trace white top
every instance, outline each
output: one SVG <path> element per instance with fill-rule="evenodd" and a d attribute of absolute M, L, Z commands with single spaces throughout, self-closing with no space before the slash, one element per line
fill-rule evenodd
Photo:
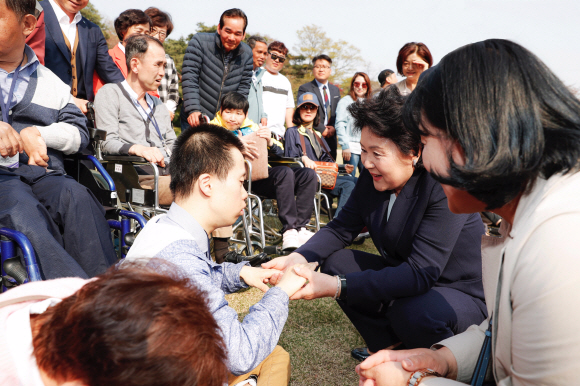
<path fill-rule="evenodd" d="M 395 194 L 396 193 L 391 193 L 388 206 L 387 218 L 387 222 L 390 216 L 391 211 L 397 197 Z"/>
<path fill-rule="evenodd" d="M 37 303 L 33 303 L 15 312 L 8 317 L 6 324 L 7 339 L 9 343 L 8 347 L 1 348 L 9 350 L 12 354 L 20 382 L 20 386 L 44 386 L 38 368 L 33 352 L 33 340 L 30 321 L 30 314 L 41 314 L 54 305 L 60 303 L 61 299 L 51 298 Z"/>
<path fill-rule="evenodd" d="M 263 108 L 268 117 L 268 128 L 276 134 L 283 137 L 285 134 L 286 109 L 295 107 L 291 84 L 289 80 L 283 75 L 279 73 L 275 76 L 266 70 L 262 78 L 263 93 L 262 98 Z"/>
<path fill-rule="evenodd" d="M 329 101 L 329 105 L 332 101 L 331 100 L 329 84 L 328 81 L 324 84 L 315 79 L 316 83 L 317 83 L 322 100 L 318 102 L 323 106 L 326 112 L 326 108 L 324 98 L 324 86 L 326 86 L 326 90 L 328 97 Z M 325 113 L 324 123 L 325 127 L 328 123 L 328 118 L 329 120 L 328 114 Z"/>
<path fill-rule="evenodd" d="M 151 110 L 154 103 L 151 96 L 147 93 L 145 93 L 145 97 L 148 108 L 144 109 L 142 105 L 139 103 L 137 94 L 128 84 L 125 79 L 121 84 L 125 90 L 129 95 L 132 101 L 142 118 L 146 121 L 149 119 L 149 115 L 151 114 Z"/>
<path fill-rule="evenodd" d="M 406 78 L 401 81 L 397 82 L 396 85 L 400 92 L 403 96 L 409 95 L 412 91 L 406 85 Z"/>
<path fill-rule="evenodd" d="M 75 46 L 77 25 L 81 21 L 82 17 L 81 13 L 77 12 L 74 17 L 71 23 L 69 17 L 54 0 L 49 0 L 49 1 L 53 8 L 61 29 L 71 45 L 71 49 Z"/>
<path fill-rule="evenodd" d="M 121 49 L 124 54 L 125 54 L 125 46 L 120 42 L 119 41 L 118 45 L 120 49 Z"/>

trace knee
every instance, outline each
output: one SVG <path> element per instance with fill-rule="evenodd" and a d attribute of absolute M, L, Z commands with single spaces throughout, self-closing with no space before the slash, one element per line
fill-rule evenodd
<path fill-rule="evenodd" d="M 280 166 L 277 171 L 275 179 L 277 184 L 289 184 L 293 185 L 294 183 L 294 174 L 290 168 L 285 166 Z"/>
<path fill-rule="evenodd" d="M 347 259 L 351 259 L 352 252 L 347 249 L 343 249 L 333 253 L 325 259 L 321 266 L 321 272 L 330 275 L 338 275 L 344 273 L 345 262 Z"/>

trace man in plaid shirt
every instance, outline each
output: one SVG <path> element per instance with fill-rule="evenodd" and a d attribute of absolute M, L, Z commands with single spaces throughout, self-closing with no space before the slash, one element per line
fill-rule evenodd
<path fill-rule="evenodd" d="M 164 76 L 158 89 L 160 100 L 165 104 L 169 111 L 172 121 L 180 98 L 179 93 L 179 79 L 174 60 L 166 53 L 167 63 Z M 151 35 L 159 40 L 163 43 L 167 37 L 173 30 L 173 26 L 170 15 L 157 9 L 159 8 L 150 7 L 145 12 L 152 20 Z"/>

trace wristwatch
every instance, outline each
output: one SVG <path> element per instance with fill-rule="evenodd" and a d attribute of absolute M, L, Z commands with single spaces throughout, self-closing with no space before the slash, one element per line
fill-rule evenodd
<path fill-rule="evenodd" d="M 424 369 L 422 369 L 414 372 L 410 377 L 408 381 L 407 386 L 418 386 L 419 384 L 425 376 L 432 375 L 437 377 L 441 377 L 441 374 L 440 374 L 433 370 L 428 368 Z"/>
<path fill-rule="evenodd" d="M 345 275 L 338 275 L 338 276 L 340 280 L 340 292 L 339 299 L 342 301 L 346 302 L 347 298 L 347 288 L 346 279 Z"/>

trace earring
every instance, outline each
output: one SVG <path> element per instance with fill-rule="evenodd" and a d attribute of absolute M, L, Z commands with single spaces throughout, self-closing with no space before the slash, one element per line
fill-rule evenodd
<path fill-rule="evenodd" d="M 417 159 L 416 157 L 413 161 L 413 167 L 415 167 L 417 163 Z"/>

